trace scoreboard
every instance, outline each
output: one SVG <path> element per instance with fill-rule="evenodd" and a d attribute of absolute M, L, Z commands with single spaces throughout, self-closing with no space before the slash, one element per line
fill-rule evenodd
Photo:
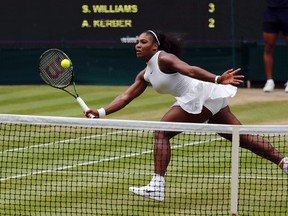
<path fill-rule="evenodd" d="M 159 30 L 180 35 L 186 42 L 187 46 L 222 45 L 229 45 L 233 41 L 242 39 L 254 41 L 262 40 L 262 24 L 263 14 L 265 7 L 265 1 L 237 0 L 51 0 L 47 1 L 31 0 L 23 1 L 5 1 L 1 3 L 0 12 L 1 33 L 0 36 L 0 47 L 48 47 L 52 44 L 60 44 L 71 47 L 131 47 L 131 43 L 134 43 L 140 33 L 148 29 L 155 30 Z"/>

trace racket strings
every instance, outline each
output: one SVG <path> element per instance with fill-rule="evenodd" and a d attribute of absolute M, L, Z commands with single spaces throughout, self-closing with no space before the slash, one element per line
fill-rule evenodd
<path fill-rule="evenodd" d="M 65 54 L 58 50 L 50 50 L 46 52 L 41 56 L 39 66 L 40 74 L 44 81 L 48 84 L 54 87 L 59 88 L 64 88 L 71 84 L 73 77 L 73 67 L 71 66 L 68 68 L 63 68 L 61 65 L 61 61 L 64 59 L 70 59 Z"/>

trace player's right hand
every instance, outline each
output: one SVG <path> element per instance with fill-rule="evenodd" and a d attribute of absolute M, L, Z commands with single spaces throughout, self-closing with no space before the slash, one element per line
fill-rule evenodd
<path fill-rule="evenodd" d="M 90 109 L 85 112 L 84 113 L 87 118 L 99 118 L 99 114 L 97 110 L 98 109 Z"/>

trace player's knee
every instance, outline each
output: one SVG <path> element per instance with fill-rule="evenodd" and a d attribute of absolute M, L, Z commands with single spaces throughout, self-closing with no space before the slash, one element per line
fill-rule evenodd
<path fill-rule="evenodd" d="M 175 136 L 174 133 L 165 131 L 155 131 L 154 134 L 154 138 L 160 142 L 166 140 L 164 141 L 169 140 L 174 136 Z"/>
<path fill-rule="evenodd" d="M 267 54 L 272 54 L 274 52 L 275 46 L 276 45 L 270 44 L 265 44 L 264 48 L 264 52 Z"/>

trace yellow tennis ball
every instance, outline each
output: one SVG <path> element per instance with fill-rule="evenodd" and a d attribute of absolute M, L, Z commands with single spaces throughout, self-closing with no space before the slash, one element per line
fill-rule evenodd
<path fill-rule="evenodd" d="M 61 61 L 61 65 L 63 68 L 67 68 L 71 66 L 71 64 L 70 60 L 66 59 L 64 59 Z"/>

